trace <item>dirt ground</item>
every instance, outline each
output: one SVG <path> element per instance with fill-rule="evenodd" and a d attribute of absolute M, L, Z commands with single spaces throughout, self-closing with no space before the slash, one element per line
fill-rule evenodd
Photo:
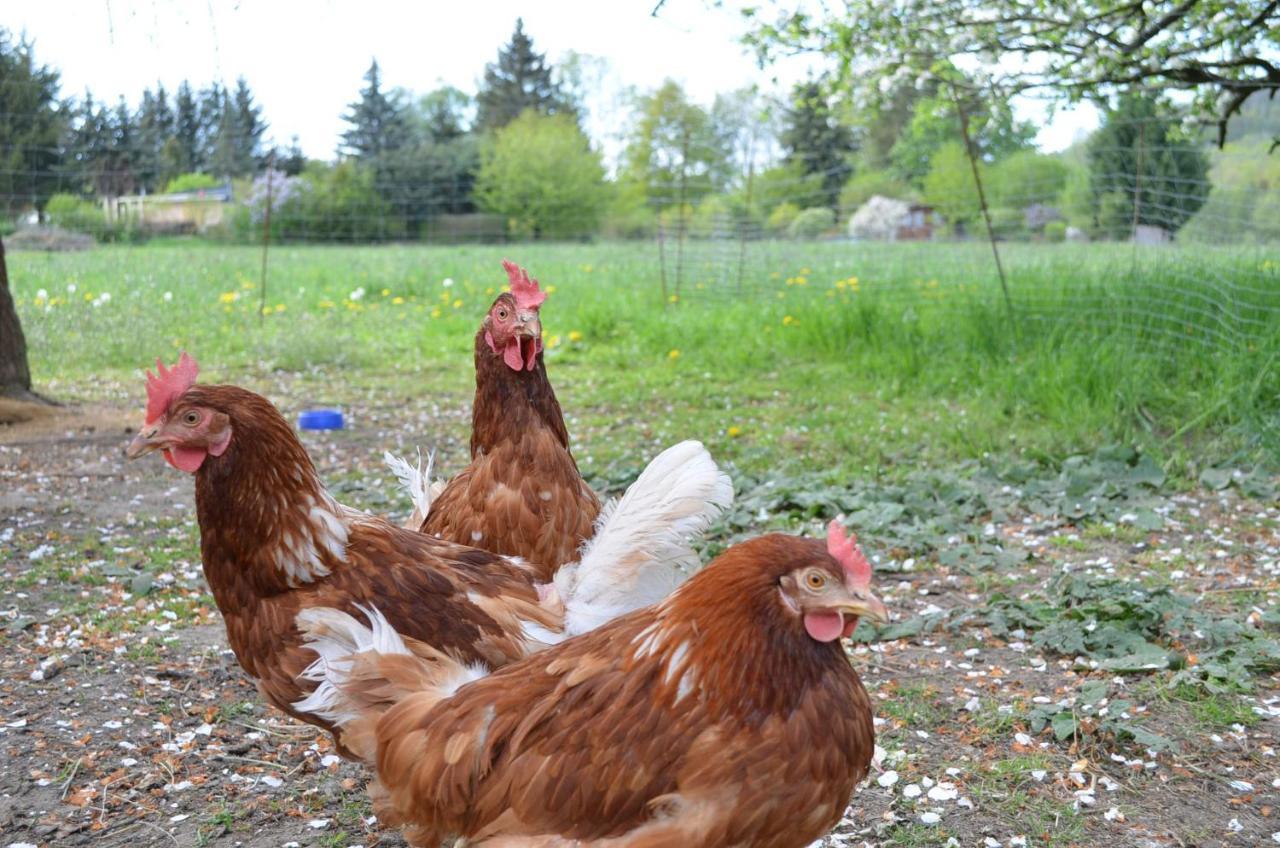
<path fill-rule="evenodd" d="M 0 429 L 0 846 L 399 846 L 399 835 L 378 828 L 363 794 L 364 771 L 337 759 L 327 738 L 263 705 L 230 653 L 200 570 L 191 481 L 155 459 L 127 465 L 121 453 L 137 410 L 74 410 Z M 961 623 L 852 648 L 851 658 L 876 703 L 880 763 L 824 846 L 1240 846 L 1280 843 L 1279 689 L 1273 674 L 1259 674 L 1251 691 L 1219 694 L 1167 685 L 1168 674 L 1109 674 L 1083 658 L 1056 654 L 980 617 L 965 623 L 964 613 L 984 610 L 994 596 L 1024 597 L 1064 572 L 1132 578 L 1137 586 L 1171 581 L 1200 604 L 1244 621 L 1271 610 L 1277 589 L 1280 510 L 1226 490 L 1168 496 L 1169 524 L 1159 532 L 1051 526 L 1024 512 L 993 519 L 985 532 L 1025 546 L 1032 556 L 1006 572 L 972 574 L 934 562 L 904 562 L 900 572 L 879 577 L 882 594 L 899 620 L 945 618 Z M 353 431 L 305 438 L 338 498 L 363 507 L 395 504 L 389 475 L 378 466 L 385 440 L 375 416 Z M 1104 719 L 1076 699 L 1089 682 L 1128 702 L 1127 715 L 1172 743 L 1168 750 L 1153 750 L 1122 733 L 1086 732 Z M 1082 730 L 1064 740 L 1030 725 L 1035 708 L 1072 703 Z M 458 438 L 465 438 L 466 409 L 423 410 L 418 419 Z"/>

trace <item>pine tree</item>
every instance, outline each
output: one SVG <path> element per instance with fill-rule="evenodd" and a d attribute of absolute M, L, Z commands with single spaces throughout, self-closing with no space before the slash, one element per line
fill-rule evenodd
<path fill-rule="evenodd" d="M 342 119 L 352 126 L 342 134 L 342 150 L 360 159 L 375 158 L 385 153 L 403 148 L 410 140 L 409 126 L 400 105 L 382 91 L 378 64 L 375 58 L 364 78 L 368 84 L 361 92 L 360 100 L 349 105 L 349 110 Z"/>
<path fill-rule="evenodd" d="M 105 191 L 100 188 L 99 193 L 111 197 L 132 194 L 138 186 L 137 166 L 141 156 L 139 145 L 140 138 L 136 128 L 136 121 L 122 95 L 109 118 L 108 126 L 110 137 L 108 169 L 103 186 Z"/>
<path fill-rule="evenodd" d="M 113 144 L 113 134 L 111 116 L 103 107 L 98 106 L 90 93 L 86 92 L 84 99 L 75 110 L 74 126 L 67 144 L 66 169 L 75 191 L 84 193 L 109 194 L 112 188 L 111 179 Z"/>
<path fill-rule="evenodd" d="M 30 43 L 24 40 L 13 40 L 8 30 L 0 26 L 0 113 L 4 116 L 0 123 L 0 204 L 9 216 L 24 208 L 41 209 L 56 187 L 61 156 L 59 148 L 65 125 L 65 114 L 59 99 L 59 75 L 54 69 L 36 64 Z"/>
<path fill-rule="evenodd" d="M 189 83 L 185 79 L 178 88 L 175 101 L 174 133 L 171 144 L 167 142 L 162 150 L 162 157 L 167 171 L 173 176 L 198 170 L 201 164 L 200 153 L 200 135 L 201 129 L 199 108 Z"/>
<path fill-rule="evenodd" d="M 169 170 L 164 153 L 166 144 L 174 136 L 174 116 L 168 101 L 168 97 L 163 85 L 158 85 L 156 91 L 144 90 L 137 116 L 139 159 L 136 165 L 140 186 L 151 192 L 161 191 L 166 181 L 176 175 Z"/>
<path fill-rule="evenodd" d="M 1090 192 L 1095 223 L 1101 235 L 1112 238 L 1130 238 L 1135 223 L 1160 227 L 1172 233 L 1179 229 L 1205 202 L 1209 193 L 1209 161 L 1200 145 L 1182 135 L 1179 124 L 1169 105 L 1149 96 L 1131 93 L 1120 96 L 1115 106 L 1106 112 L 1102 127 L 1091 136 L 1087 145 Z"/>
<path fill-rule="evenodd" d="M 837 208 L 840 190 L 853 170 L 849 158 L 857 150 L 852 130 L 835 119 L 820 85 L 811 81 L 797 85 L 793 92 L 792 104 L 786 116 L 786 125 L 780 137 L 788 161 L 796 166 L 804 173 L 821 177 L 823 189 L 821 205 Z"/>
<path fill-rule="evenodd" d="M 198 119 L 199 125 L 198 158 L 192 170 L 203 171 L 214 169 L 214 158 L 223 126 L 227 103 L 226 91 L 215 81 L 199 93 Z"/>
<path fill-rule="evenodd" d="M 299 138 L 296 134 L 291 137 L 290 148 L 282 153 L 278 151 L 276 157 L 275 168 L 289 176 L 295 176 L 301 173 L 306 165 L 307 159 L 300 146 Z"/>
<path fill-rule="evenodd" d="M 528 108 L 547 115 L 567 113 L 576 117 L 570 104 L 553 79 L 551 68 L 545 61 L 545 55 L 534 52 L 532 40 L 524 33 L 522 19 L 517 19 L 511 41 L 499 51 L 497 62 L 486 66 L 484 80 L 476 99 L 478 107 L 476 129 L 480 131 L 492 131 L 507 125 Z"/>
<path fill-rule="evenodd" d="M 253 96 L 245 79 L 241 76 L 237 81 L 236 89 L 232 98 L 237 130 L 236 147 L 236 169 L 233 173 L 237 176 L 245 176 L 254 173 L 261 160 L 261 139 L 267 128 L 267 123 L 261 119 L 261 107 L 254 103 Z"/>

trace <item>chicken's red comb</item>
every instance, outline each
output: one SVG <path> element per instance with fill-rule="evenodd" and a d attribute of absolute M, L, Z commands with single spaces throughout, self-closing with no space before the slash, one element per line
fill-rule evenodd
<path fill-rule="evenodd" d="M 846 534 L 842 525 L 836 520 L 832 520 L 828 526 L 827 548 L 830 555 L 839 562 L 852 583 L 856 586 L 869 586 L 871 578 L 871 566 L 857 545 L 856 535 Z"/>
<path fill-rule="evenodd" d="M 156 360 L 157 375 L 147 371 L 147 403 L 145 424 L 150 425 L 164 415 L 172 402 L 183 394 L 195 384 L 199 369 L 196 361 L 184 351 L 175 365 L 167 369 L 160 359 Z"/>
<path fill-rule="evenodd" d="M 546 298 L 546 293 L 540 290 L 537 281 L 530 278 L 526 270 L 514 263 L 504 259 L 502 265 L 508 274 L 510 286 L 518 308 L 524 310 L 537 310 Z"/>

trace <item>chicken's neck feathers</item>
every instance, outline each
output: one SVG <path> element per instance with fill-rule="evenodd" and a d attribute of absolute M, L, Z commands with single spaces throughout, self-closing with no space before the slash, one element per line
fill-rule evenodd
<path fill-rule="evenodd" d="M 324 488 L 307 453 L 285 420 L 271 407 L 270 414 L 233 418 L 233 440 L 224 456 L 209 458 L 196 475 L 196 503 L 206 575 L 217 600 L 247 591 L 260 596 L 288 591 L 326 576 L 346 560 L 351 511 L 337 502 Z"/>
<path fill-rule="evenodd" d="M 473 405 L 471 449 L 472 457 L 491 451 L 498 443 L 535 428 L 550 430 L 567 452 L 569 440 L 561 409 L 547 375 L 542 352 L 537 354 L 534 370 L 515 372 L 496 356 L 484 340 L 483 331 L 477 334 L 475 350 L 476 391 Z"/>

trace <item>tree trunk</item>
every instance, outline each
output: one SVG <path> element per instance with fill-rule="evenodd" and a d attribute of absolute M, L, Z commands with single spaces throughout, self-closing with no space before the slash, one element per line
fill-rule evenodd
<path fill-rule="evenodd" d="M 0 395 L 35 401 L 44 400 L 31 391 L 31 379 L 28 365 L 25 339 L 10 292 L 3 243 L 0 239 Z"/>

